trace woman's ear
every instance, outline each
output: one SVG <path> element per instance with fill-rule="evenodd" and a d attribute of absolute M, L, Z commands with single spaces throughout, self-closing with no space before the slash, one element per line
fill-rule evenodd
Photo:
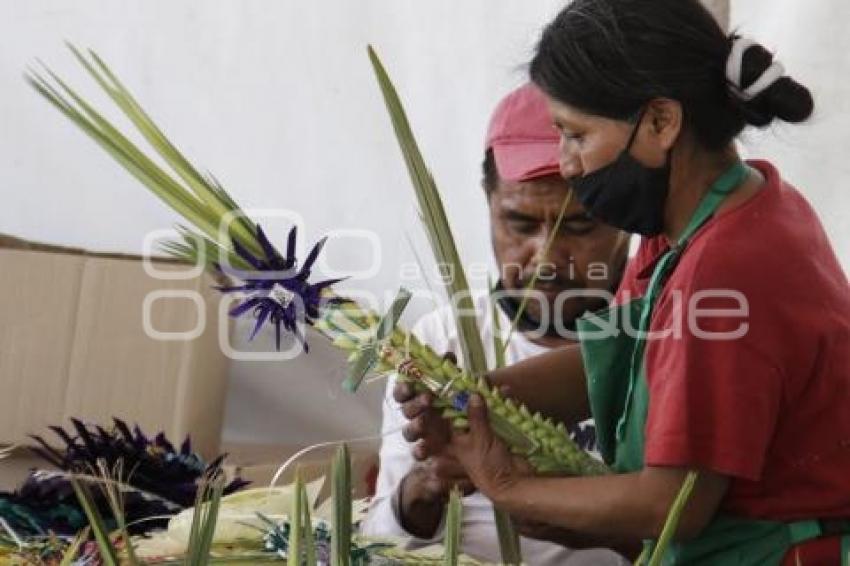
<path fill-rule="evenodd" d="M 669 151 L 677 141 L 682 130 L 684 117 L 681 103 L 675 100 L 667 98 L 657 98 L 650 102 L 647 109 L 647 123 L 649 127 L 649 134 L 660 148 L 665 152 Z"/>

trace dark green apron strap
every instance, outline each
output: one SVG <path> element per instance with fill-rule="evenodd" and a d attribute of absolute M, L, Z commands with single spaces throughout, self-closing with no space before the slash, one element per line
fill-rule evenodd
<path fill-rule="evenodd" d="M 631 402 L 637 374 L 642 368 L 647 334 L 649 330 L 654 303 L 662 291 L 664 280 L 693 235 L 712 217 L 723 200 L 743 182 L 749 172 L 743 161 L 737 161 L 724 172 L 711 186 L 702 199 L 676 244 L 662 256 L 654 270 L 644 297 L 644 307 L 641 314 L 637 331 L 636 341 L 631 360 L 631 376 L 626 396 L 625 408 L 617 424 L 616 440 L 621 441 L 625 438 L 625 428 L 628 421 Z"/>
<path fill-rule="evenodd" d="M 787 524 L 788 532 L 788 537 L 791 541 L 793 546 L 825 536 L 830 536 L 841 535 L 841 566 L 850 566 L 850 521 L 819 521 L 815 519 L 807 521 L 797 521 Z"/>
<path fill-rule="evenodd" d="M 820 523 L 816 520 L 802 520 L 786 524 L 792 545 L 796 545 L 820 537 L 823 533 Z"/>
<path fill-rule="evenodd" d="M 834 536 L 841 534 L 840 545 L 840 566 L 850 566 L 850 521 L 841 521 L 827 520 L 823 521 L 815 520 L 803 520 L 786 524 L 788 530 L 789 538 L 793 546 L 818 538 Z"/>

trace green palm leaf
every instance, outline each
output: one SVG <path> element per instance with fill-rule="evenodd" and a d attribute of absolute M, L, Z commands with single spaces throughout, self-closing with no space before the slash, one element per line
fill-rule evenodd
<path fill-rule="evenodd" d="M 331 543 L 331 566 L 349 566 L 351 561 L 352 513 L 351 480 L 351 465 L 349 449 L 346 444 L 341 444 L 338 449 L 333 459 L 331 472 L 332 480 L 332 495 L 333 507 Z"/>
<path fill-rule="evenodd" d="M 159 198 L 201 232 L 208 264 L 224 255 L 235 268 L 246 268 L 245 262 L 240 261 L 233 252 L 231 239 L 235 240 L 254 255 L 262 255 L 262 250 L 256 239 L 256 228 L 222 186 L 211 176 L 204 177 L 167 138 L 115 75 L 94 52 L 89 51 L 87 56 L 74 46 L 68 46 L 83 67 L 132 123 L 160 158 L 165 161 L 176 175 L 169 174 L 55 73 L 44 66 L 45 75 L 30 69 L 25 78 L 35 90 L 111 155 L 115 160 Z M 197 259 L 197 253 L 202 247 L 187 244 L 185 240 L 164 249 L 184 259 Z"/>
<path fill-rule="evenodd" d="M 449 267 L 452 277 L 444 278 L 446 291 L 454 312 L 459 334 L 465 369 L 475 376 L 483 375 L 487 371 L 484 349 L 466 276 L 438 190 L 432 176 L 425 163 L 396 90 L 374 49 L 369 45 L 368 53 L 400 146 L 419 204 L 421 218 L 432 247 L 437 265 Z"/>
<path fill-rule="evenodd" d="M 430 241 L 435 258 L 440 266 L 449 266 L 452 277 L 444 284 L 453 307 L 466 369 L 474 376 L 481 376 L 488 370 L 484 348 L 464 268 L 459 255 L 438 189 L 418 147 L 399 97 L 387 73 L 371 45 L 368 52 L 392 122 L 420 207 L 421 217 Z M 519 541 L 509 516 L 494 509 L 494 516 L 498 533 L 503 562 L 507 564 L 521 564 Z M 496 342 L 496 360 L 503 366 L 506 343 Z M 511 433 L 510 428 L 496 418 L 494 423 L 506 436 Z M 558 222 L 563 218 L 567 201 L 561 211 Z M 496 332 L 494 337 L 497 341 L 502 339 Z M 523 439 L 519 437 L 515 442 L 522 443 Z"/>
<path fill-rule="evenodd" d="M 462 516 L 462 504 L 460 491 L 455 486 L 451 491 L 449 501 L 446 508 L 444 551 L 444 566 L 458 566 L 461 546 Z"/>

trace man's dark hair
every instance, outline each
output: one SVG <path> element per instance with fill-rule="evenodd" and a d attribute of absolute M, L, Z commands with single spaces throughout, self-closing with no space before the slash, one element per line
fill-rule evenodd
<path fill-rule="evenodd" d="M 489 198 L 493 192 L 497 190 L 500 182 L 500 179 L 495 160 L 494 152 L 492 148 L 488 148 L 485 153 L 484 159 L 482 163 L 482 186 L 485 192 L 485 195 Z"/>
<path fill-rule="evenodd" d="M 673 99 L 682 104 L 685 124 L 698 143 L 710 150 L 718 150 L 729 144 L 748 124 L 763 127 L 778 119 L 788 122 L 803 122 L 813 112 L 813 101 L 809 90 L 789 77 L 783 77 L 748 103 L 732 93 L 727 85 L 725 67 L 733 43 L 707 9 L 697 0 L 573 0 L 545 28 L 530 66 L 531 80 L 553 98 L 587 113 L 619 120 L 631 119 L 651 99 L 661 97 Z M 754 45 L 744 52 L 741 88 L 746 88 L 757 80 L 772 63 L 773 55 L 760 45 Z"/>

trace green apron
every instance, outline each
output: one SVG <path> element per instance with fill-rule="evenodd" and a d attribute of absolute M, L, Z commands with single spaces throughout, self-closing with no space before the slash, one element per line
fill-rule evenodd
<path fill-rule="evenodd" d="M 694 233 L 713 215 L 724 198 L 741 184 L 748 174 L 743 162 L 736 162 L 709 189 L 677 243 L 661 257 L 656 266 L 644 296 L 624 304 L 585 315 L 577 323 L 587 381 L 591 408 L 596 424 L 598 448 L 605 461 L 618 473 L 638 472 L 644 465 L 644 438 L 649 396 L 645 374 L 644 354 L 653 306 L 667 279 Z M 790 523 L 756 520 L 717 515 L 696 539 L 670 545 L 663 564 L 746 566 L 779 564 L 788 550 L 796 544 L 825 535 L 819 520 L 807 520 Z M 841 563 L 848 564 L 846 552 Z"/>

